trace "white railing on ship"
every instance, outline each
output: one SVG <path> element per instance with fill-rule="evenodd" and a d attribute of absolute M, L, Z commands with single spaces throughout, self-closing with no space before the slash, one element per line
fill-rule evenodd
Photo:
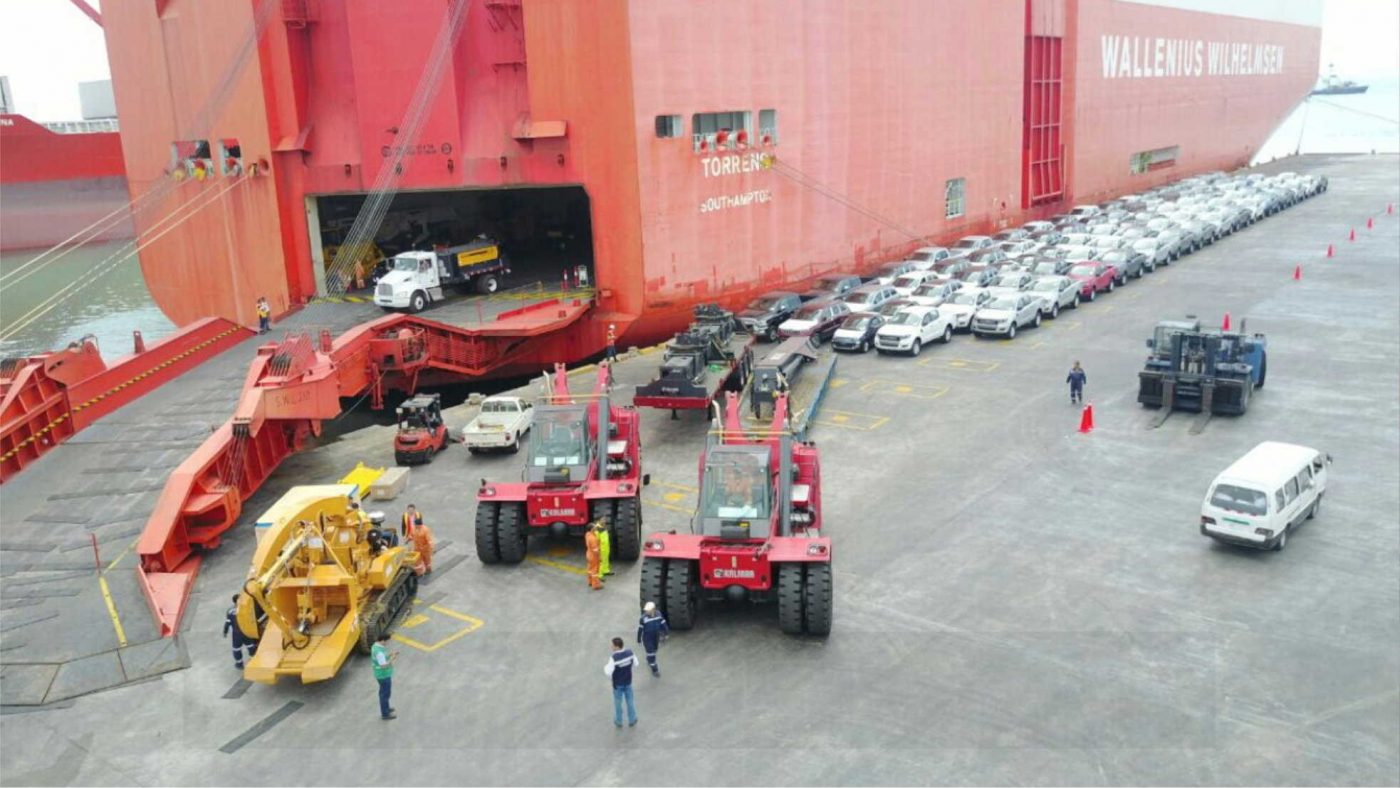
<path fill-rule="evenodd" d="M 69 121 L 61 122 L 46 122 L 41 124 L 47 129 L 56 133 L 65 134 L 73 134 L 115 132 L 119 131 L 118 119 L 102 119 L 98 120 Z"/>

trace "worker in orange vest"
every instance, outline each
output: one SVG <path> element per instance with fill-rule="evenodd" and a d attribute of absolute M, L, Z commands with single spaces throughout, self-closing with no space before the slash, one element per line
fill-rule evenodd
<path fill-rule="evenodd" d="M 424 522 L 421 513 L 417 511 L 414 505 L 410 503 L 408 510 L 404 512 L 402 519 L 402 527 L 405 540 L 412 540 L 414 548 L 418 555 L 418 562 L 414 569 L 419 576 L 432 572 L 432 557 L 435 546 L 435 542 L 431 530 Z"/>
<path fill-rule="evenodd" d="M 585 533 L 585 542 L 588 580 L 590 588 L 597 590 L 603 587 L 600 577 L 600 541 L 598 535 L 599 525 L 595 522 Z"/>

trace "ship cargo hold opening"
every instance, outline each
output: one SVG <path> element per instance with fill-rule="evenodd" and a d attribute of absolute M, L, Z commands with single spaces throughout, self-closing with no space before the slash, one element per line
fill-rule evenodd
<path fill-rule="evenodd" d="M 482 235 L 497 242 L 512 271 L 502 282 L 502 290 L 534 289 L 543 291 L 560 290 L 567 269 L 571 288 L 579 285 L 579 270 L 585 271 L 584 284 L 592 285 L 594 273 L 590 201 L 582 186 L 554 186 L 398 192 L 372 240 L 353 255 L 364 263 L 360 267 L 367 275 L 380 259 L 408 251 L 450 247 L 465 244 Z M 320 236 L 312 235 L 313 254 L 322 275 L 318 276 L 318 289 L 335 291 L 355 282 L 322 281 L 337 278 L 331 265 L 348 236 L 368 195 L 351 194 L 308 197 L 308 217 Z"/>

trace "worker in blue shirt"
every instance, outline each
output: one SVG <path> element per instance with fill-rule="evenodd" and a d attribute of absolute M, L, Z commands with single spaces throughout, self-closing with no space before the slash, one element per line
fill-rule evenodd
<path fill-rule="evenodd" d="M 616 727 L 622 728 L 622 708 L 625 700 L 629 719 L 629 727 L 637 725 L 637 719 L 632 682 L 632 670 L 638 663 L 633 651 L 626 649 L 622 637 L 614 637 L 611 641 L 613 652 L 604 667 L 604 672 L 611 680 L 614 703 L 614 722 Z"/>
<path fill-rule="evenodd" d="M 1087 375 L 1077 359 L 1073 364 L 1072 368 L 1069 373 L 1066 380 L 1070 387 L 1071 404 L 1081 404 L 1083 400 L 1083 390 L 1087 380 Z"/>
<path fill-rule="evenodd" d="M 232 649 L 235 668 L 240 670 L 244 669 L 243 656 L 243 649 L 247 647 L 249 659 L 256 655 L 257 645 L 256 640 L 247 638 L 239 627 L 237 621 L 237 607 L 239 595 L 235 594 L 232 598 L 232 604 L 226 614 L 226 619 L 223 630 L 223 636 L 232 635 Z"/>
<path fill-rule="evenodd" d="M 654 677 L 659 677 L 659 669 L 657 661 L 657 653 L 660 643 L 669 635 L 669 628 L 665 618 L 658 612 L 654 602 L 648 601 L 645 605 L 639 624 L 637 632 L 637 639 L 644 647 L 646 654 L 646 660 Z"/>

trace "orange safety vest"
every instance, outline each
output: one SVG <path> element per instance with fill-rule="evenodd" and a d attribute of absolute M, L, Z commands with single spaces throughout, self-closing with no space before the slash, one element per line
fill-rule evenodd
<path fill-rule="evenodd" d="M 403 537 L 410 537 L 413 526 L 423 526 L 423 517 L 421 512 L 415 512 L 411 515 L 407 511 L 402 515 L 401 522 L 401 529 Z"/>

